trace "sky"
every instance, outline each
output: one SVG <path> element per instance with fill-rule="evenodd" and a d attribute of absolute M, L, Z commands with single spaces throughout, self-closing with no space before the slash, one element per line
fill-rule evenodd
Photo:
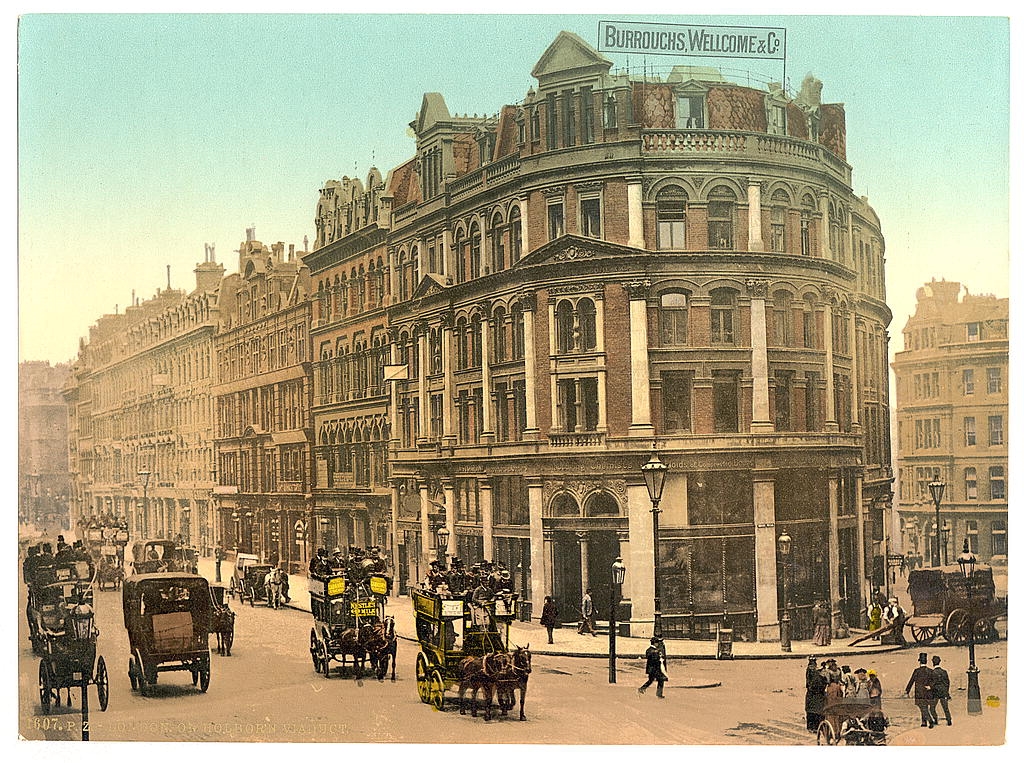
<path fill-rule="evenodd" d="M 372 164 L 385 173 L 415 153 L 409 129 L 425 91 L 441 92 L 452 113 L 492 113 L 523 98 L 534 81 L 529 72 L 560 30 L 569 30 L 596 46 L 599 19 L 786 27 L 788 44 L 785 72 L 794 94 L 807 72 L 824 82 L 823 101 L 845 103 L 848 153 L 855 193 L 866 196 L 880 217 L 886 242 L 888 300 L 893 312 L 892 351 L 902 349 L 902 326 L 914 310 L 916 289 L 933 277 L 961 281 L 973 292 L 1009 296 L 1010 24 L 1000 17 L 764 16 L 631 16 L 607 11 L 593 15 L 468 16 L 438 15 L 22 15 L 18 30 L 18 176 L 19 360 L 71 361 L 95 320 L 168 286 L 190 290 L 206 243 L 215 243 L 217 258 L 233 273 L 246 227 L 255 226 L 257 240 L 297 245 L 315 240 L 314 212 L 323 180 L 366 175 Z M 756 79 L 781 80 L 781 61 L 649 57 L 647 67 L 691 64 L 750 70 Z M 605 54 L 619 67 L 628 64 L 621 54 Z"/>

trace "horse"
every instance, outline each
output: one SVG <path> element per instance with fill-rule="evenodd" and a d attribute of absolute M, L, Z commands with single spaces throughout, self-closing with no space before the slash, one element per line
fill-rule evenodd
<path fill-rule="evenodd" d="M 341 668 L 344 669 L 347 655 L 352 655 L 352 664 L 358 678 L 362 678 L 367 653 L 360 637 L 360 630 L 354 627 L 343 629 L 339 637 L 336 654 L 341 664 Z M 329 675 L 329 664 L 325 673 L 325 675 Z"/>
<path fill-rule="evenodd" d="M 264 582 L 268 607 L 278 609 L 281 604 L 281 582 L 279 570 L 275 568 L 267 573 Z"/>
<path fill-rule="evenodd" d="M 215 610 L 213 618 L 213 629 L 217 637 L 217 653 L 220 655 L 230 656 L 233 641 L 235 613 L 226 606 Z"/>
<path fill-rule="evenodd" d="M 483 688 L 485 696 L 485 720 L 491 720 L 491 707 L 496 679 L 498 675 L 509 670 L 511 666 L 511 657 L 506 653 L 488 653 L 480 657 L 466 657 L 458 665 L 459 686 L 460 714 L 465 714 L 465 707 L 464 696 L 467 688 L 472 689 L 472 716 L 477 717 L 476 697 L 479 690 Z"/>
<path fill-rule="evenodd" d="M 390 663 L 392 681 L 396 681 L 395 668 L 397 657 L 397 639 L 394 618 L 389 616 L 383 620 L 363 626 L 360 630 L 360 642 L 368 653 L 371 665 L 376 674 L 378 681 L 383 681 Z"/>
<path fill-rule="evenodd" d="M 515 705 L 515 691 L 518 687 L 520 697 L 519 704 L 520 713 L 519 720 L 526 720 L 524 708 L 527 685 L 532 668 L 532 654 L 527 643 L 527 647 L 517 647 L 510 655 L 510 664 L 507 670 L 498 675 L 496 681 L 497 688 L 498 704 L 503 716 Z"/>

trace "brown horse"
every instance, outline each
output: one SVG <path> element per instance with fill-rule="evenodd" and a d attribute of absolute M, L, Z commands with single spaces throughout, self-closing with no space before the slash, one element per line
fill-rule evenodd
<path fill-rule="evenodd" d="M 489 653 L 479 657 L 467 657 L 460 662 L 458 667 L 459 685 L 460 714 L 465 714 L 464 696 L 467 689 L 472 689 L 472 716 L 477 717 L 476 697 L 479 690 L 483 688 L 485 697 L 485 720 L 491 720 L 491 706 L 497 676 L 509 670 L 511 666 L 511 657 L 506 653 Z"/>
<path fill-rule="evenodd" d="M 529 650 L 529 644 L 525 647 L 517 647 L 510 655 L 510 664 L 508 669 L 499 674 L 496 679 L 498 704 L 503 716 L 515 705 L 515 690 L 519 689 L 519 720 L 526 720 L 524 708 L 527 685 L 532 668 L 532 654 Z"/>
<path fill-rule="evenodd" d="M 359 633 L 361 643 L 367 653 L 378 680 L 383 681 L 390 663 L 392 681 L 396 681 L 395 664 L 397 660 L 397 639 L 395 628 L 394 618 L 389 616 L 382 621 L 362 626 Z"/>
<path fill-rule="evenodd" d="M 350 655 L 357 678 L 362 678 L 367 653 L 360 637 L 360 630 L 354 627 L 343 629 L 338 639 L 334 657 L 341 663 L 341 669 L 344 670 L 346 663 L 346 657 Z M 329 675 L 329 659 L 325 664 L 325 677 Z"/>

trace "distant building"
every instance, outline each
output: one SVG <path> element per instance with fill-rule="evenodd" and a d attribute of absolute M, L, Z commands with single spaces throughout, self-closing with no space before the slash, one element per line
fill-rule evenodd
<path fill-rule="evenodd" d="M 68 464 L 68 407 L 61 393 L 70 373 L 67 364 L 51 366 L 49 362 L 22 362 L 19 366 L 19 417 L 18 436 L 19 458 L 19 519 L 23 522 L 65 522 L 68 518 L 69 501 L 71 497 Z"/>
<path fill-rule="evenodd" d="M 940 507 L 942 561 L 952 563 L 961 550 L 965 537 L 980 560 L 1006 558 L 1007 546 L 1009 349 L 1008 330 L 1009 299 L 966 294 L 960 299 L 961 283 L 934 280 L 917 290 L 917 309 L 904 328 L 904 350 L 896 354 L 893 366 L 897 387 L 897 439 L 899 523 L 903 552 L 921 556 L 925 565 L 932 563 L 935 546 L 935 509 L 928 486 L 935 479 L 946 483 Z"/>

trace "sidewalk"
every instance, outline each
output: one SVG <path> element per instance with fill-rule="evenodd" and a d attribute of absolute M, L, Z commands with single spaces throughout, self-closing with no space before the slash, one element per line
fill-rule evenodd
<path fill-rule="evenodd" d="M 538 624 L 515 621 L 510 626 L 510 640 L 517 645 L 528 646 L 535 655 L 607 658 L 609 653 L 607 632 L 595 636 L 578 634 L 573 627 L 555 629 L 554 644 L 547 644 L 546 629 Z M 782 652 L 778 643 L 748 642 L 733 642 L 733 655 L 734 659 L 805 659 L 809 656 L 838 656 L 875 654 L 896 651 L 902 647 L 869 643 L 848 647 L 848 642 L 860 634 L 856 632 L 847 639 L 833 641 L 830 646 L 820 647 L 809 641 L 793 641 L 791 653 Z M 666 639 L 665 644 L 669 659 L 716 659 L 716 645 L 715 641 Z M 395 618 L 396 632 L 400 638 L 416 642 L 415 621 L 411 602 L 408 596 L 392 596 L 387 612 Z M 289 575 L 290 608 L 307 612 L 311 612 L 306 576 Z M 618 657 L 629 659 L 641 659 L 649 644 L 649 639 L 618 636 L 616 640 L 616 652 Z M 199 563 L 200 573 L 212 581 L 215 576 L 215 564 L 212 559 L 202 558 Z M 225 586 L 230 579 L 232 567 L 226 560 L 222 565 L 222 576 Z"/>

